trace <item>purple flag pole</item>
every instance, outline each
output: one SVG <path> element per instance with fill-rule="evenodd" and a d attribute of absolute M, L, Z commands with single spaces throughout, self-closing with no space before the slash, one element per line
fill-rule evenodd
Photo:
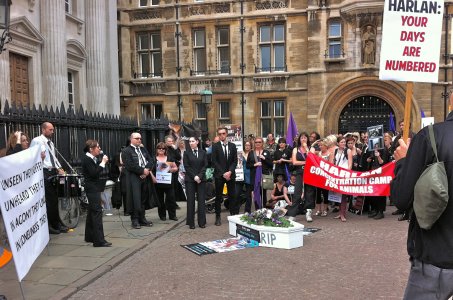
<path fill-rule="evenodd" d="M 297 127 L 293 117 L 292 112 L 290 112 L 290 117 L 288 123 L 287 131 L 286 136 L 286 143 L 291 146 L 293 146 L 293 143 L 294 139 L 297 135 Z"/>

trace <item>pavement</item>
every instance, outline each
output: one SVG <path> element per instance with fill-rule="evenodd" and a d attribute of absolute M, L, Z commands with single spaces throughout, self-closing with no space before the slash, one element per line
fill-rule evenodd
<path fill-rule="evenodd" d="M 145 217 L 155 224 L 151 227 L 143 227 L 139 229 L 131 229 L 130 217 L 122 215 L 122 210 L 105 211 L 114 215 L 103 217 L 104 232 L 106 239 L 114 245 L 107 248 L 96 248 L 84 241 L 85 215 L 80 218 L 78 226 L 72 231 L 64 234 L 50 235 L 50 241 L 47 248 L 40 255 L 22 282 L 22 289 L 26 300 L 37 299 L 63 299 L 91 283 L 104 274 L 111 270 L 132 255 L 176 227 L 185 222 L 186 212 L 186 202 L 178 202 L 181 209 L 177 210 L 178 221 L 161 221 L 157 214 L 157 209 L 148 210 Z M 22 299 L 21 289 L 17 277 L 13 260 L 8 265 L 0 270 L 0 295 L 5 295 L 9 299 Z"/>
<path fill-rule="evenodd" d="M 297 216 L 295 220 L 309 227 L 320 228 L 320 231 L 304 237 L 304 247 L 288 250 L 262 247 L 198 256 L 180 246 L 182 245 L 228 238 L 227 211 L 222 212 L 222 226 L 214 226 L 215 215 L 207 214 L 207 228 L 191 230 L 182 221 L 177 227 L 158 238 L 91 283 L 70 296 L 69 299 L 171 299 L 210 299 L 327 299 L 402 299 L 408 275 L 409 267 L 408 256 L 406 250 L 407 222 L 398 222 L 397 217 L 390 214 L 396 209 L 389 206 L 383 220 L 370 219 L 365 216 L 347 214 L 347 223 L 332 218 L 337 214 L 331 213 L 326 217 L 314 217 L 313 223 L 306 223 L 304 216 Z"/>

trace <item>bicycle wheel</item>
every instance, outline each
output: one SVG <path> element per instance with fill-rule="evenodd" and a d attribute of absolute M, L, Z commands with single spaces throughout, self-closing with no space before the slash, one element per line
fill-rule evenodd
<path fill-rule="evenodd" d="M 66 226 L 70 228 L 75 228 L 79 222 L 80 212 L 79 201 L 78 197 L 67 197 L 63 198 L 58 198 L 58 210 L 60 221 Z"/>

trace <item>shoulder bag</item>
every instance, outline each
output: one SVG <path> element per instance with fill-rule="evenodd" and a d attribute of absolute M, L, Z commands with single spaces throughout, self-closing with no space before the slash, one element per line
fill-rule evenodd
<path fill-rule="evenodd" d="M 414 192 L 414 201 L 413 205 L 415 214 L 419 225 L 422 229 L 429 230 L 443 213 L 448 203 L 449 198 L 448 187 L 448 180 L 444 163 L 439 161 L 434 135 L 433 126 L 429 124 L 429 138 L 436 160 L 437 161 L 427 167 L 421 175 L 415 185 Z"/>

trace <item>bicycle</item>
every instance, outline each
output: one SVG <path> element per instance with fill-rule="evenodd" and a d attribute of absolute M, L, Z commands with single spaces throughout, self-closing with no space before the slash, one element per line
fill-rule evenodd
<path fill-rule="evenodd" d="M 78 224 L 79 220 L 82 210 L 88 206 L 88 200 L 84 191 L 83 190 L 83 176 L 76 174 L 67 174 L 63 175 L 57 175 L 56 178 L 57 182 L 58 200 L 58 212 L 61 223 L 69 228 L 75 228 Z M 60 197 L 61 194 L 64 197 Z"/>

